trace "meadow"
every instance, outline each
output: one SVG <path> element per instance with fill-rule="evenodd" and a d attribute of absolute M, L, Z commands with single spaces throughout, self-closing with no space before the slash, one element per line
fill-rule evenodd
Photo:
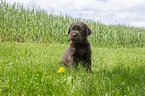
<path fill-rule="evenodd" d="M 25 96 L 29 95 L 44 96 L 144 96 L 145 94 L 145 29 L 124 26 L 118 25 L 115 26 L 111 25 L 105 25 L 95 21 L 91 20 L 84 20 L 73 18 L 69 16 L 55 15 L 51 13 L 38 8 L 27 8 L 20 4 L 15 4 L 17 3 L 11 5 L 1 0 L 0 7 L 0 13 L 1 11 L 0 20 L 0 78 L 0 95 L 5 96 Z M 65 49 L 68 45 L 69 40 L 67 32 L 70 24 L 77 21 L 81 21 L 87 23 L 93 32 L 89 37 L 92 49 L 92 68 L 93 74 L 85 71 L 81 66 L 74 72 L 68 68 L 65 68 L 65 71 L 61 73 L 58 72 L 59 68 L 64 66 L 60 62 L 61 57 Z"/>
<path fill-rule="evenodd" d="M 132 96 L 143 96 L 145 93 L 145 53 L 145 49 L 137 48 L 130 49 L 122 48 L 116 49 L 100 48 L 92 47 L 93 52 L 92 59 L 92 66 L 93 74 L 86 72 L 81 65 L 75 73 L 70 70 L 66 68 L 65 73 L 58 73 L 59 68 L 64 66 L 59 62 L 62 55 L 67 45 L 55 44 L 45 45 L 47 44 L 38 44 L 32 43 L 28 44 L 18 43 L 1 43 L 0 56 L 1 60 L 0 61 L 0 71 L 1 75 L 0 84 L 0 95 L 7 95 L 11 96 L 20 95 L 44 95 L 73 96 L 71 95 L 78 96 L 82 95 L 89 96 L 117 96 L 121 95 Z"/>

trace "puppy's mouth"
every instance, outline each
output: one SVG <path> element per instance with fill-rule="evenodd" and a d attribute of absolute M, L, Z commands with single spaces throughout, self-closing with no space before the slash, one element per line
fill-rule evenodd
<path fill-rule="evenodd" d="M 78 35 L 72 35 L 74 34 L 70 35 L 70 40 L 73 42 L 81 42 L 81 37 Z"/>
<path fill-rule="evenodd" d="M 76 38 L 71 38 L 69 39 L 73 42 L 80 42 L 80 39 Z"/>

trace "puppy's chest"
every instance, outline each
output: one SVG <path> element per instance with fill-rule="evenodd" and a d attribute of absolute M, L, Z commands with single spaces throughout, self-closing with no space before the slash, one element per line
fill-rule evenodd
<path fill-rule="evenodd" d="M 86 52 L 86 48 L 73 48 L 71 49 L 72 53 L 72 56 L 78 57 L 82 57 Z"/>

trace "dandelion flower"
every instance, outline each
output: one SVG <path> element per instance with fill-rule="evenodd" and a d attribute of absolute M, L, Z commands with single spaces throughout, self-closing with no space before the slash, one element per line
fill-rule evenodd
<path fill-rule="evenodd" d="M 59 68 L 60 69 L 56 72 L 62 73 L 65 72 L 65 69 L 66 68 L 63 67 Z"/>

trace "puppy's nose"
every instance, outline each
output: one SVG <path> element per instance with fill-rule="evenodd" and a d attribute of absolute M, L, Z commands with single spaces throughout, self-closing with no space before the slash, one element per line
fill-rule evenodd
<path fill-rule="evenodd" d="M 76 37 L 77 34 L 73 33 L 72 36 L 75 37 Z"/>

